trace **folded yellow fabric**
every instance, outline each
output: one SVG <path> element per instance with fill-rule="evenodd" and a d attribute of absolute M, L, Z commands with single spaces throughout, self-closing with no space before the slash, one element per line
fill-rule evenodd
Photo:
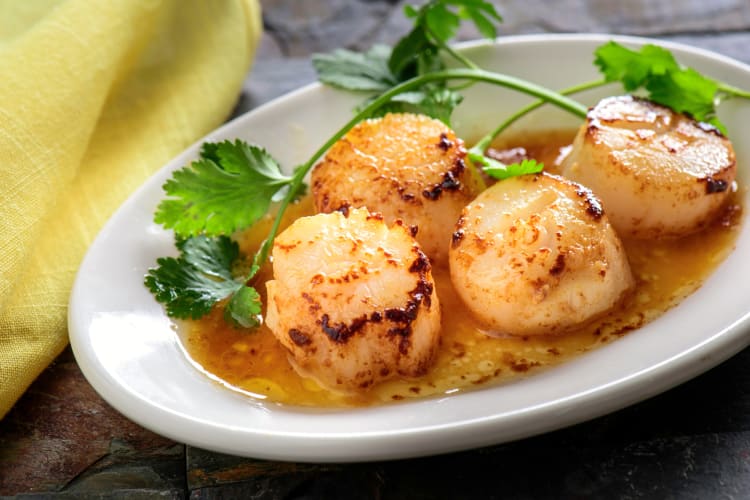
<path fill-rule="evenodd" d="M 66 313 L 69 293 L 79 262 L 101 226 L 136 187 L 179 152 L 225 120 L 235 105 L 261 31 L 259 6 L 256 0 L 38 0 L 32 1 L 0 0 L 0 249 L 0 419 L 39 374 L 67 345 Z"/>

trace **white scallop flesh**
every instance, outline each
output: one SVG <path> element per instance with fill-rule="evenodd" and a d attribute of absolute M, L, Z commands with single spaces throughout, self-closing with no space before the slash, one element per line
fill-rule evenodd
<path fill-rule="evenodd" d="M 649 101 L 629 96 L 617 96 L 604 99 L 589 111 L 586 121 L 577 133 L 570 152 L 561 165 L 563 175 L 592 189 L 602 201 L 609 217 L 620 236 L 643 239 L 680 237 L 703 229 L 718 215 L 732 189 L 736 174 L 736 160 L 731 142 L 716 129 Z"/>
<path fill-rule="evenodd" d="M 587 188 L 558 176 L 543 173 L 505 179 L 487 189 L 465 208 L 457 223 L 449 255 L 450 273 L 455 289 L 467 307 L 491 334 L 508 335 L 552 335 L 564 333 L 599 316 L 618 304 L 634 286 L 634 280 L 621 242 L 602 210 L 599 200 Z"/>
<path fill-rule="evenodd" d="M 462 208 L 478 194 L 483 186 L 480 178 L 466 160 L 466 152 L 463 142 L 453 131 L 440 121 L 423 115 L 407 114 L 388 114 L 381 118 L 362 121 L 351 130 L 329 150 L 324 158 L 311 172 L 311 185 L 316 208 L 320 212 L 331 212 L 344 207 L 366 207 L 372 212 L 381 212 L 389 224 L 399 219 L 418 228 L 416 237 L 426 254 L 435 262 L 446 262 L 452 227 Z"/>
<path fill-rule="evenodd" d="M 362 390 L 384 380 L 398 376 L 410 378 L 423 375 L 430 367 L 439 343 L 440 307 L 428 259 L 405 224 L 398 222 L 389 227 L 379 214 L 371 214 L 365 209 L 352 209 L 300 218 L 275 238 L 272 255 L 274 277 L 266 284 L 268 293 L 266 323 L 280 343 L 289 351 L 293 364 L 300 374 L 314 379 L 327 388 L 347 392 Z"/>

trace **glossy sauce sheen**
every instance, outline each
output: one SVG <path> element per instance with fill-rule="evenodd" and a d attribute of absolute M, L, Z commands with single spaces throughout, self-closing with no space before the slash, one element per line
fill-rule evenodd
<path fill-rule="evenodd" d="M 451 284 L 448 269 L 432 268 L 443 313 L 441 345 L 432 369 L 418 380 L 391 380 L 362 393 L 345 394 L 328 391 L 313 381 L 299 376 L 288 361 L 286 352 L 266 327 L 250 332 L 227 326 L 219 308 L 202 320 L 181 325 L 180 332 L 187 355 L 203 370 L 230 388 L 259 399 L 291 405 L 326 407 L 367 406 L 417 397 L 450 394 L 512 381 L 558 364 L 613 340 L 647 323 L 678 303 L 700 286 L 703 281 L 733 249 L 741 221 L 742 209 L 735 194 L 720 218 L 703 232 L 677 240 L 623 241 L 637 284 L 635 292 L 619 307 L 580 330 L 558 337 L 492 337 L 482 331 L 458 298 Z M 543 162 L 552 174 L 560 148 L 570 143 L 575 131 L 555 131 L 514 138 L 503 146 L 522 145 L 530 156 Z M 239 241 L 245 253 L 251 255 L 268 228 L 262 226 Z M 308 197 L 289 210 L 287 220 L 314 212 Z M 270 278 L 270 265 L 262 271 L 259 284 Z M 265 301 L 265 286 L 257 286 Z M 270 226 L 270 218 L 262 223 Z"/>

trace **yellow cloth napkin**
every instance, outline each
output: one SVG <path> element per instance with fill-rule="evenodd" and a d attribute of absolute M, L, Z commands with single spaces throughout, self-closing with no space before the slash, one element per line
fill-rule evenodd
<path fill-rule="evenodd" d="M 226 119 L 235 104 L 261 32 L 259 4 L 254 0 L 0 0 L 0 415 L 1 419 L 36 377 L 67 345 L 66 315 L 69 292 L 78 266 L 90 242 L 112 213 L 146 178 L 182 150 Z"/>

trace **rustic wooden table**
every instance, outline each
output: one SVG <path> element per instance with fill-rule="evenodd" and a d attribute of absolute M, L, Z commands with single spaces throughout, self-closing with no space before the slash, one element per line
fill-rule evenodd
<path fill-rule="evenodd" d="M 86 497 L 184 498 L 494 498 L 750 498 L 750 348 L 711 371 L 671 391 L 611 415 L 556 432 L 508 444 L 455 454 L 394 462 L 325 465 L 268 462 L 216 454 L 162 438 L 125 419 L 100 399 L 82 376 L 69 349 L 39 379 L 0 425 L 0 495 L 73 498 Z M 750 64 L 750 2 L 746 0 L 507 0 L 495 2 L 505 18 L 501 34 L 557 32 L 598 32 L 644 35 L 708 48 Z M 314 80 L 309 54 L 342 46 L 362 50 L 377 42 L 391 43 L 408 30 L 401 12 L 404 2 L 396 0 L 264 0 L 265 33 L 258 58 L 237 108 L 237 114 Z M 460 38 L 477 37 L 469 29 Z"/>

